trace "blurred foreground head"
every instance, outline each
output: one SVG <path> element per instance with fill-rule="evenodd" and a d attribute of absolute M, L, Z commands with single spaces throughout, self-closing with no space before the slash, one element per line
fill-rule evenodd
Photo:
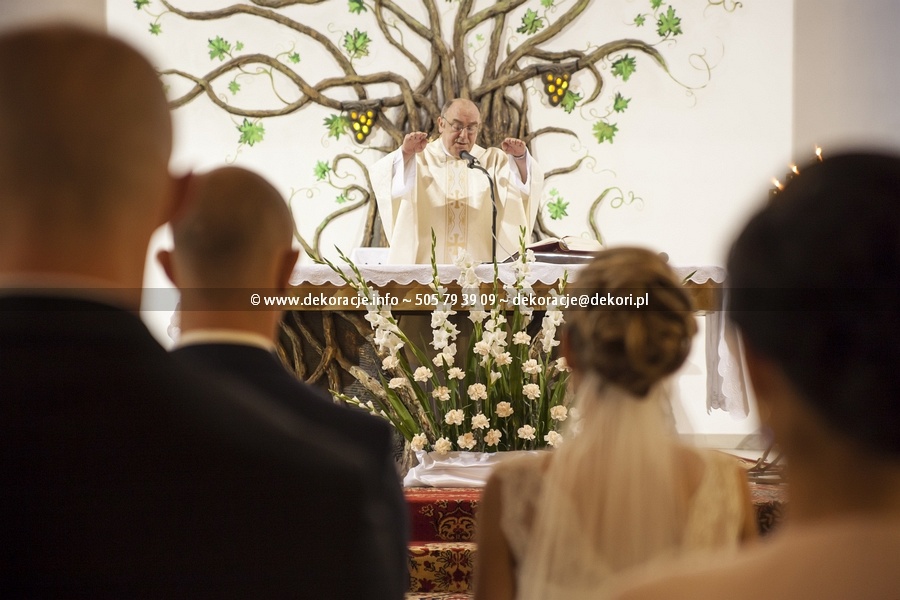
<path fill-rule="evenodd" d="M 172 139 L 170 117 L 160 81 L 150 63 L 127 44 L 103 34 L 68 26 L 53 26 L 16 31 L 0 35 L 0 182 L 0 273 L 50 273 L 91 276 L 140 287 L 147 242 L 154 229 L 165 222 L 176 194 L 168 170 Z"/>
<path fill-rule="evenodd" d="M 602 381 L 619 386 L 638 398 L 646 396 L 652 387 L 679 368 L 687 357 L 696 328 L 691 301 L 674 273 L 660 256 L 648 250 L 637 248 L 616 248 L 602 251 L 586 268 L 580 271 L 574 285 L 580 294 L 649 295 L 648 307 L 573 309 L 566 313 L 566 326 L 569 362 L 576 371 L 598 374 Z"/>
<path fill-rule="evenodd" d="M 750 356 L 758 356 L 779 368 L 803 405 L 832 430 L 873 452 L 900 458 L 900 328 L 897 315 L 900 299 L 900 157 L 869 153 L 839 155 L 801 170 L 766 208 L 753 217 L 735 242 L 728 261 L 731 316 L 740 328 Z M 768 398 L 754 381 L 761 404 Z"/>
<path fill-rule="evenodd" d="M 172 223 L 175 246 L 169 266 L 179 287 L 210 288 L 208 300 L 214 302 L 218 291 L 233 288 L 277 289 L 286 286 L 298 254 L 292 248 L 294 225 L 291 213 L 280 193 L 265 179 L 256 173 L 237 167 L 225 167 L 192 178 L 184 206 Z"/>

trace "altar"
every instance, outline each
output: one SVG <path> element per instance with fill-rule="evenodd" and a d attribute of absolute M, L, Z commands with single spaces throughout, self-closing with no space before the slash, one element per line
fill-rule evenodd
<path fill-rule="evenodd" d="M 367 309 L 354 290 L 329 265 L 302 265 L 293 272 L 291 294 L 297 298 L 296 306 L 286 313 L 281 326 L 278 351 L 285 363 L 304 381 L 327 390 L 363 397 L 364 391 L 358 380 L 378 372 L 379 359 L 375 354 L 370 325 L 364 318 Z M 722 310 L 725 269 L 714 266 L 673 268 L 692 298 L 698 316 L 705 319 L 705 351 L 707 374 L 706 396 L 707 409 L 722 409 L 738 417 L 747 416 L 748 406 L 737 338 L 725 325 Z M 394 315 L 429 312 L 435 308 L 432 269 L 430 265 L 375 265 L 357 266 L 361 275 Z M 564 276 L 571 286 L 577 286 L 577 276 L 581 266 L 544 263 L 532 263 L 528 278 L 537 296 L 545 296 Z M 462 310 L 462 289 L 458 282 L 460 268 L 453 265 L 437 265 L 438 278 L 457 311 Z M 484 264 L 475 268 L 480 284 L 479 293 L 486 299 L 496 299 L 494 284 L 494 265 Z M 497 268 L 497 279 L 501 288 L 515 282 L 515 272 L 512 264 L 499 264 Z M 348 265 L 339 265 L 348 274 L 352 273 Z"/>

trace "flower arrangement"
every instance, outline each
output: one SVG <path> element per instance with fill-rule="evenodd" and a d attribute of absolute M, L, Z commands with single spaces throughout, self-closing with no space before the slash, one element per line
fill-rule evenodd
<path fill-rule="evenodd" d="M 520 252 L 514 264 L 515 282 L 511 285 L 502 285 L 495 262 L 492 291 L 485 293 L 475 271 L 475 265 L 464 252 L 458 258 L 460 295 L 450 294 L 439 279 L 432 233 L 432 288 L 437 305 L 431 314 L 432 352 L 419 347 L 403 331 L 388 306 L 380 302 L 377 291 L 370 288 L 355 265 L 342 253 L 338 253 L 354 274 L 350 276 L 326 260 L 333 270 L 364 299 L 382 369 L 378 380 L 358 370 L 354 374 L 376 399 L 364 403 L 357 398 L 334 392 L 335 397 L 389 420 L 402 433 L 413 451 L 432 450 L 441 455 L 453 450 L 490 452 L 534 449 L 561 444 L 560 424 L 570 416 L 566 392 L 569 369 L 564 359 L 555 356 L 557 328 L 564 322 L 559 300 L 565 292 L 566 276 L 549 292 L 548 307 L 538 328 L 527 299 L 535 294 L 528 277 L 534 254 L 525 248 L 523 231 L 520 241 Z M 452 304 L 457 304 L 472 323 L 472 336 L 461 358 L 456 344 L 461 332 L 452 319 L 457 313 Z"/>

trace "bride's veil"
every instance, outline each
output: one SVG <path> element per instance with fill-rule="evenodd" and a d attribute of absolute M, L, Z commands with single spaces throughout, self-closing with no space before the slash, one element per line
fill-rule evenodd
<path fill-rule="evenodd" d="M 547 600 L 557 598 L 595 597 L 598 590 L 613 574 L 655 558 L 670 556 L 679 543 L 686 518 L 683 495 L 677 487 L 675 434 L 666 384 L 658 384 L 643 398 L 637 398 L 616 385 L 604 385 L 596 374 L 587 374 L 576 392 L 577 421 L 569 429 L 567 440 L 553 455 L 538 498 L 532 541 L 520 570 L 518 598 Z"/>

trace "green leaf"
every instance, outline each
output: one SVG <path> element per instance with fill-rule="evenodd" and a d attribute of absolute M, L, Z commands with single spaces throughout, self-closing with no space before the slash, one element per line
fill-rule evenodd
<path fill-rule="evenodd" d="M 484 40 L 484 38 L 483 34 L 479 33 L 480 34 L 476 34 L 476 41 L 481 42 L 485 41 Z"/>
<path fill-rule="evenodd" d="M 235 80 L 233 80 L 229 83 L 228 88 L 234 96 L 237 92 L 239 92 L 241 88 L 241 87 L 239 83 Z"/>
<path fill-rule="evenodd" d="M 636 59 L 626 54 L 626 55 L 612 63 L 612 72 L 614 76 L 622 78 L 623 81 L 627 81 L 636 69 Z"/>
<path fill-rule="evenodd" d="M 254 122 L 249 121 L 246 117 L 243 121 L 237 128 L 241 134 L 239 141 L 240 144 L 246 144 L 251 146 L 262 141 L 264 137 L 265 131 L 262 123 L 258 121 Z"/>
<path fill-rule="evenodd" d="M 641 14 L 638 14 L 634 20 L 634 24 L 638 27 L 642 27 L 645 23 L 646 19 L 645 15 Z"/>
<path fill-rule="evenodd" d="M 295 64 L 299 63 L 301 59 L 301 58 L 299 54 L 300 53 L 294 52 L 288 56 L 288 60 Z"/>
<path fill-rule="evenodd" d="M 350 200 L 349 199 L 346 195 L 342 193 L 335 198 L 336 203 L 341 204 L 345 203 Z"/>
<path fill-rule="evenodd" d="M 559 194 L 559 192 L 557 188 L 552 188 L 549 192 L 549 194 L 551 197 L 560 195 Z"/>
<path fill-rule="evenodd" d="M 551 219 L 556 220 L 562 219 L 562 218 L 567 216 L 567 209 L 569 202 L 565 201 L 562 196 L 556 196 L 554 200 L 546 205 Z"/>
<path fill-rule="evenodd" d="M 159 35 L 161 32 L 161 25 L 158 23 L 151 23 L 149 28 L 149 32 L 153 35 Z"/>
<path fill-rule="evenodd" d="M 582 99 L 582 95 L 579 93 L 571 91 L 572 90 L 567 88 L 560 103 L 566 113 L 572 113 L 576 106 Z"/>
<path fill-rule="evenodd" d="M 213 60 L 217 58 L 221 61 L 224 61 L 227 55 L 230 55 L 232 48 L 231 44 L 220 36 L 217 37 L 208 41 L 208 46 L 210 59 Z"/>
<path fill-rule="evenodd" d="M 624 112 L 627 108 L 629 104 L 631 99 L 623 97 L 620 93 L 617 93 L 614 100 L 613 109 L 614 111 L 619 113 Z"/>
<path fill-rule="evenodd" d="M 365 11 L 367 11 L 367 8 L 362 0 L 348 0 L 349 10 L 351 13 L 360 14 Z"/>
<path fill-rule="evenodd" d="M 239 41 L 236 41 L 235 46 L 235 51 L 240 51 L 244 49 L 244 45 L 243 42 Z"/>
<path fill-rule="evenodd" d="M 328 176 L 331 171 L 331 167 L 327 162 L 323 161 L 317 161 L 314 169 L 314 173 L 316 180 L 321 181 L 325 180 Z"/>
<path fill-rule="evenodd" d="M 523 33 L 528 35 L 532 35 L 544 27 L 544 19 L 539 16 L 537 12 L 528 8 L 522 18 L 522 24 L 516 31 L 519 33 Z"/>
<path fill-rule="evenodd" d="M 334 137 L 335 139 L 339 139 L 341 135 L 345 134 L 349 126 L 349 121 L 345 116 L 334 114 L 325 118 L 324 123 L 327 128 L 329 133 L 329 137 Z"/>
<path fill-rule="evenodd" d="M 593 127 L 593 135 L 597 138 L 598 143 L 602 143 L 606 141 L 613 143 L 615 134 L 618 130 L 617 125 L 613 123 L 611 124 L 604 120 L 600 120 L 595 123 Z"/>
<path fill-rule="evenodd" d="M 142 8 L 150 3 L 150 0 L 133 0 L 134 5 L 137 10 L 141 10 Z"/>
<path fill-rule="evenodd" d="M 662 4 L 662 0 L 650 0 L 650 3 L 651 7 L 654 11 L 658 9 L 661 5 Z"/>
<path fill-rule="evenodd" d="M 344 37 L 344 48 L 350 58 L 354 59 L 369 55 L 368 47 L 371 41 L 366 31 L 361 32 L 357 29 L 354 29 L 353 33 L 346 33 Z"/>
<path fill-rule="evenodd" d="M 541 0 L 541 4 L 543 7 L 548 9 L 553 7 L 555 2 L 555 0 Z"/>
<path fill-rule="evenodd" d="M 683 33 L 681 26 L 681 18 L 676 16 L 674 8 L 670 5 L 665 13 L 660 16 L 657 22 L 657 31 L 660 36 L 663 37 L 673 36 L 674 37 Z"/>

